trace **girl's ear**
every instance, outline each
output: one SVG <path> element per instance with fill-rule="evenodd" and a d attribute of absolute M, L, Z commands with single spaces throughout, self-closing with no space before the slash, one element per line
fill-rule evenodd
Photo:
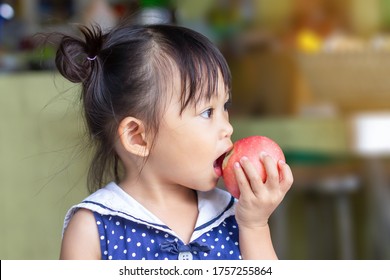
<path fill-rule="evenodd" d="M 118 132 L 120 141 L 124 149 L 129 152 L 133 154 L 141 157 L 145 157 L 149 155 L 149 148 L 147 144 L 146 138 L 145 127 L 142 121 L 136 118 L 132 117 L 127 117 L 121 121 L 119 125 Z"/>

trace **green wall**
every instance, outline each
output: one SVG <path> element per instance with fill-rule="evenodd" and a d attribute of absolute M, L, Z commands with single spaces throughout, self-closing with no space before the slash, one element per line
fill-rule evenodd
<path fill-rule="evenodd" d="M 79 150 L 78 144 L 82 123 L 77 114 L 77 89 L 66 83 L 57 75 L 45 73 L 27 73 L 15 75 L 0 75 L 0 82 L 0 259 L 58 259 L 63 219 L 68 207 L 78 201 L 86 195 L 85 180 L 86 160 L 79 160 L 77 154 Z"/>

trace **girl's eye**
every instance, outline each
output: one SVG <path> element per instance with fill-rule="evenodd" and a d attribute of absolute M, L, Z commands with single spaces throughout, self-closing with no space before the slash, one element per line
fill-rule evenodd
<path fill-rule="evenodd" d="M 224 104 L 224 110 L 227 111 L 231 108 L 232 103 L 230 99 Z"/>
<path fill-rule="evenodd" d="M 208 109 L 204 111 L 200 114 L 201 116 L 202 117 L 207 119 L 211 118 L 213 113 L 213 109 L 211 108 Z"/>

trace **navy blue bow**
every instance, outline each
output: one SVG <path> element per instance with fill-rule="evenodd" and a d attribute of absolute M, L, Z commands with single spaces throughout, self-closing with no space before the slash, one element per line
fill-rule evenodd
<path fill-rule="evenodd" d="M 174 254 L 178 254 L 181 252 L 204 252 L 209 253 L 210 249 L 207 245 L 201 244 L 197 242 L 193 242 L 186 245 L 181 243 L 180 245 L 177 241 L 171 240 L 173 241 L 167 241 L 160 244 L 160 248 L 162 251 L 166 251 Z"/>

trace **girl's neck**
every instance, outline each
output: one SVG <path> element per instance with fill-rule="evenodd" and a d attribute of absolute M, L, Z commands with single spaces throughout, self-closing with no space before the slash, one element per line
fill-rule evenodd
<path fill-rule="evenodd" d="M 164 207 L 168 207 L 173 204 L 182 204 L 180 203 L 190 204 L 197 203 L 197 196 L 195 191 L 184 186 L 163 184 L 149 180 L 146 182 L 140 178 L 136 179 L 126 179 L 121 181 L 119 185 L 122 189 L 142 204 L 144 204 L 143 201 Z"/>
<path fill-rule="evenodd" d="M 148 179 L 147 183 L 140 178 L 136 180 L 124 180 L 119 184 L 123 190 L 129 194 L 149 211 L 158 218 L 166 225 L 175 232 L 178 237 L 185 243 L 189 242 L 195 227 L 198 215 L 198 204 L 196 191 L 183 186 L 165 185 L 157 184 Z"/>

